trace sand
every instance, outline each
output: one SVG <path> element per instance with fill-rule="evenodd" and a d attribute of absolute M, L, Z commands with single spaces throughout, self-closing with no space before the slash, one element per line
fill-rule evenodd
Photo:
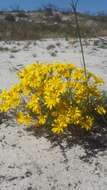
<path fill-rule="evenodd" d="M 36 134 L 32 131 L 28 131 L 24 126 L 18 126 L 13 120 L 0 124 L 0 190 L 75 190 L 107 190 L 107 129 L 103 130 L 95 135 L 90 135 L 87 140 L 85 137 L 76 139 L 70 136 L 62 142 L 59 140 L 51 142 L 49 137 L 45 134 Z M 49 62 L 54 61 L 62 61 L 71 62 L 79 66 L 83 65 L 82 64 L 81 54 L 79 45 L 80 44 L 73 39 L 45 39 L 43 40 L 17 42 L 19 41 L 0 42 L 0 89 L 7 88 L 18 81 L 16 74 L 23 66 L 39 61 L 45 61 Z M 107 38 L 105 38 L 105 43 L 101 44 L 99 39 L 88 39 L 84 41 L 84 49 L 87 68 L 103 78 L 105 82 L 104 89 L 105 91 L 107 88 L 107 46 L 106 44 Z M 95 45 L 95 41 L 99 41 L 97 45 Z"/>

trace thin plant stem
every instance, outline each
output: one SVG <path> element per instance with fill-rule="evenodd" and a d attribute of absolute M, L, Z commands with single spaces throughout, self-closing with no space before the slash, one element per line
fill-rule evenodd
<path fill-rule="evenodd" d="M 79 22 L 78 19 L 77 10 L 78 0 L 73 1 L 75 0 L 71 0 L 71 7 L 72 7 L 75 18 L 76 28 L 77 33 L 80 45 L 81 51 L 83 65 L 84 71 L 84 73 L 87 80 L 87 72 L 85 59 L 83 46 L 82 41 L 80 30 Z"/>

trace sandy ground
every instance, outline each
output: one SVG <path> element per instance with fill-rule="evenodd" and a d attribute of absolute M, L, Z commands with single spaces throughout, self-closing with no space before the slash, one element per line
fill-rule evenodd
<path fill-rule="evenodd" d="M 48 135 L 44 134 L 42 135 L 36 134 L 32 131 L 28 131 L 22 126 L 17 126 L 15 122 L 11 121 L 0 124 L 0 190 L 75 190 L 107 190 L 107 129 L 105 128 L 100 131 L 97 131 L 96 135 L 91 134 L 87 138 L 83 137 L 79 137 L 73 138 L 70 134 L 67 139 L 62 141 L 58 139 L 51 141 Z M 15 41 L 3 42 L 5 41 L 0 42 L 0 89 L 9 88 L 12 84 L 17 83 L 16 72 L 24 66 L 38 61 L 65 61 L 74 63 L 77 65 L 82 65 L 81 55 L 79 45 L 79 43 L 71 39 L 67 40 L 63 39 L 47 39 L 49 40 L 19 42 Z M 105 83 L 104 89 L 107 90 L 107 38 L 104 38 L 105 42 L 102 44 L 101 40 L 96 39 L 84 40 L 84 47 L 85 57 L 88 69 L 99 75 L 104 79 Z"/>

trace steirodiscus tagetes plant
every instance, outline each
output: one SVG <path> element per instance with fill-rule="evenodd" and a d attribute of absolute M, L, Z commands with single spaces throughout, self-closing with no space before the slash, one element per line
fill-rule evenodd
<path fill-rule="evenodd" d="M 87 72 L 87 79 L 84 74 L 84 69 L 77 67 L 73 64 L 69 63 L 63 63 L 55 62 L 53 63 L 35 63 L 27 66 L 18 72 L 19 82 L 13 86 L 8 90 L 4 89 L 0 94 L 0 113 L 5 113 L 13 112 L 16 117 L 17 122 L 23 125 L 29 126 L 40 127 L 45 127 L 49 129 L 54 133 L 58 134 L 62 133 L 67 129 L 71 128 L 73 126 L 77 126 L 83 128 L 90 131 L 94 124 L 96 119 L 95 115 L 100 116 L 104 116 L 106 113 L 106 108 L 103 102 L 103 98 L 101 89 L 101 85 L 103 85 L 103 80 L 99 77 L 88 71 Z"/>

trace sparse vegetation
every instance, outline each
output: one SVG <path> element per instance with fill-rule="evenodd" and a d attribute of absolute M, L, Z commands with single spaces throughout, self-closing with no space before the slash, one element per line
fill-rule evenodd
<path fill-rule="evenodd" d="M 55 46 L 51 44 L 52 45 L 49 45 L 47 46 L 47 50 L 51 50 L 55 49 Z"/>
<path fill-rule="evenodd" d="M 0 12 L 0 23 L 2 27 L 0 29 L 0 39 L 3 40 L 27 40 L 31 39 L 31 40 L 35 39 L 55 37 L 76 37 L 77 35 L 75 31 L 75 20 L 72 12 L 68 11 L 68 12 L 61 11 L 52 7 L 45 7 L 45 8 L 39 11 L 35 11 L 29 12 L 22 11 Z M 81 31 L 82 37 L 88 37 L 95 36 L 107 35 L 107 16 L 106 14 L 102 14 L 100 13 L 96 15 L 91 15 L 87 13 L 78 13 L 79 22 Z"/>
<path fill-rule="evenodd" d="M 0 51 L 9 51 L 9 48 L 7 47 L 0 47 Z"/>
<path fill-rule="evenodd" d="M 51 56 L 54 57 L 56 56 L 56 52 L 51 52 Z"/>
<path fill-rule="evenodd" d="M 20 51 L 19 49 L 13 48 L 11 49 L 11 53 L 16 53 Z"/>

